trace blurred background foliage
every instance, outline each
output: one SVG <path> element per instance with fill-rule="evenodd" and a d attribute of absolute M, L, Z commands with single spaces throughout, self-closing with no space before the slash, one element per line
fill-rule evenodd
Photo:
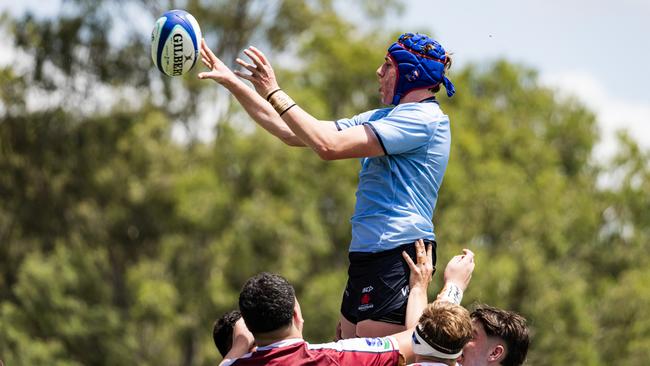
<path fill-rule="evenodd" d="M 151 66 L 148 34 L 155 18 L 170 8 L 185 8 L 197 17 L 208 42 L 229 65 L 247 44 L 257 44 L 274 60 L 281 83 L 300 104 L 323 120 L 344 117 L 378 106 L 375 69 L 382 61 L 386 46 L 402 31 L 432 32 L 436 29 L 384 29 L 382 19 L 400 13 L 401 1 L 358 1 L 353 12 L 345 10 L 351 4 L 333 0 L 222 1 L 67 0 L 56 16 L 4 14 L 1 24 L 16 51 L 15 62 L 0 69 L 0 358 L 8 365 L 211 365 L 220 360 L 211 338 L 212 321 L 235 306 L 240 287 L 248 277 L 262 270 L 281 273 L 295 285 L 306 317 L 305 336 L 314 343 L 332 339 L 344 280 L 359 161 L 322 162 L 310 150 L 289 148 L 254 126 L 229 95 L 213 83 L 197 81 L 196 70 L 182 78 L 168 79 Z M 594 114 L 574 99 L 562 98 L 539 84 L 534 70 L 503 60 L 477 60 L 451 74 L 459 92 L 453 99 L 441 98 L 442 107 L 451 117 L 453 128 L 452 155 L 434 219 L 439 243 L 438 269 L 464 246 L 476 251 L 478 265 L 464 303 L 479 301 L 518 311 L 528 318 L 534 334 L 529 364 L 634 365 L 650 360 L 650 273 L 647 253 L 650 248 L 650 152 L 641 150 L 630 137 L 621 132 L 619 154 L 610 161 L 595 161 L 592 151 L 599 138 Z M 436 293 L 441 282 L 438 274 L 430 293 Z M 213 127 L 206 139 L 202 123 Z"/>

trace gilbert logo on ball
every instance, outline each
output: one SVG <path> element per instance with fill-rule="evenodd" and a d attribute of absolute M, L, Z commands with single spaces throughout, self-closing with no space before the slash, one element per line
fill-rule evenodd
<path fill-rule="evenodd" d="M 183 10 L 170 10 L 162 15 L 156 22 L 153 29 L 151 39 L 151 54 L 153 62 L 160 71 L 169 76 L 179 76 L 189 71 L 195 64 L 199 54 L 200 42 L 202 38 L 201 31 L 198 23 L 192 15 Z"/>

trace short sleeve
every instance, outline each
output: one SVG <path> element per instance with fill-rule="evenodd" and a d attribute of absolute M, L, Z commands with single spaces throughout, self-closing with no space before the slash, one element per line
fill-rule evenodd
<path fill-rule="evenodd" d="M 338 119 L 340 120 L 335 121 L 335 124 L 338 131 L 341 131 L 348 128 L 361 124 L 359 120 L 356 118 L 359 116 L 355 116 L 351 118 Z"/>
<path fill-rule="evenodd" d="M 422 109 L 418 108 L 418 104 L 408 104 L 401 108 L 396 108 L 394 112 L 378 120 L 365 122 L 374 132 L 379 140 L 386 154 L 391 155 L 403 153 L 415 150 L 429 143 L 433 135 L 438 124 L 433 116 Z"/>
<path fill-rule="evenodd" d="M 351 118 L 346 118 L 335 121 L 335 125 L 339 131 L 352 127 L 364 124 L 365 122 L 372 121 L 382 118 L 390 112 L 393 108 L 385 108 L 379 109 L 372 110 L 356 115 Z"/>

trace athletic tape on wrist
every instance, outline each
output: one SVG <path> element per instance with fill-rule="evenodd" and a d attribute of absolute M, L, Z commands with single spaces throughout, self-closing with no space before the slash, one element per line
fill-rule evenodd
<path fill-rule="evenodd" d="M 277 113 L 281 115 L 283 114 L 291 108 L 296 105 L 293 99 L 287 95 L 284 91 L 280 90 L 276 90 L 269 95 L 269 101 Z"/>
<path fill-rule="evenodd" d="M 455 304 L 460 305 L 463 295 L 463 290 L 457 285 L 449 281 L 445 286 L 441 295 L 439 299 L 441 301 L 447 301 Z"/>
<path fill-rule="evenodd" d="M 268 101 L 270 101 L 270 99 L 273 95 L 274 94 L 277 92 L 282 90 L 283 89 L 280 88 L 276 89 L 267 94 L 266 99 Z"/>

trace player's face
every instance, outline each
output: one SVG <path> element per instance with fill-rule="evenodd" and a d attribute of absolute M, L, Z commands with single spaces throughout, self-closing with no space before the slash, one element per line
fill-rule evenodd
<path fill-rule="evenodd" d="M 462 366 L 483 366 L 488 364 L 489 348 L 489 341 L 482 324 L 476 320 L 472 320 L 473 326 L 473 335 L 471 340 L 467 343 L 463 349 L 463 355 L 460 357 L 459 362 Z"/>
<path fill-rule="evenodd" d="M 391 104 L 394 94 L 396 79 L 397 70 L 396 66 L 390 58 L 387 55 L 383 64 L 377 69 L 376 73 L 379 79 L 379 91 L 381 98 L 382 103 L 387 105 Z"/>

